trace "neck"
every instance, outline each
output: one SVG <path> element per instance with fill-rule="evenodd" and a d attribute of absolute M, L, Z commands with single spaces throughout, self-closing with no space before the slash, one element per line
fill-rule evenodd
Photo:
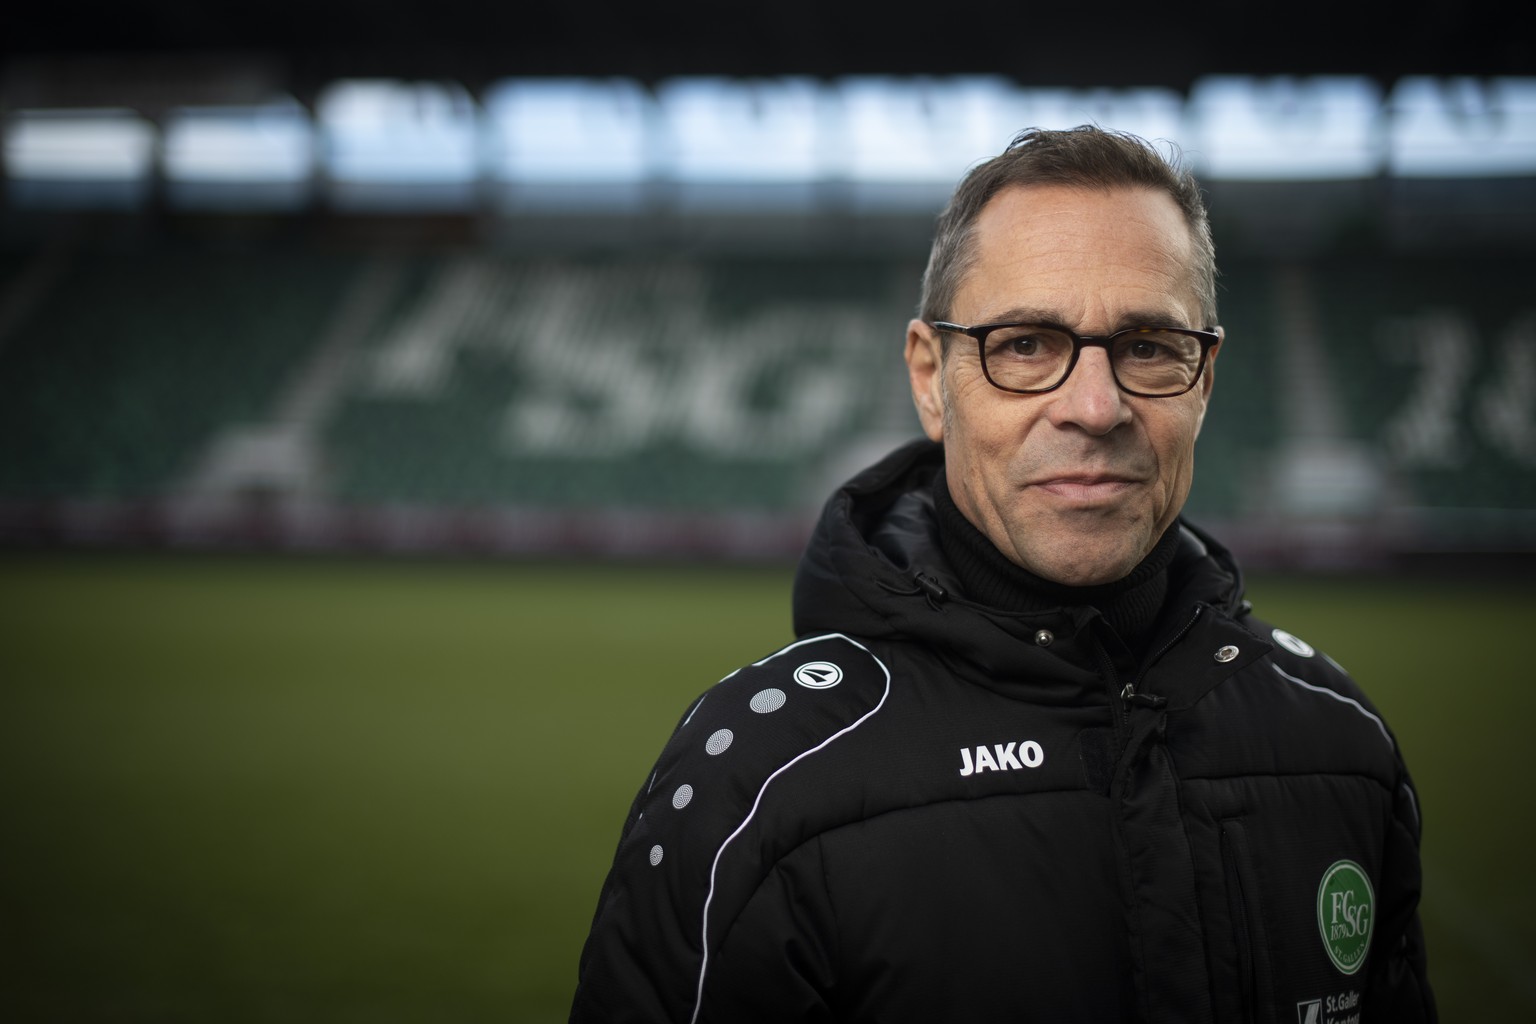
<path fill-rule="evenodd" d="M 1040 577 L 1009 560 L 955 507 L 941 469 L 933 484 L 941 546 L 968 599 L 1018 614 L 1062 607 L 1089 606 L 1095 608 L 1131 652 L 1139 656 L 1145 649 L 1167 593 L 1168 567 L 1177 548 L 1177 528 L 1170 528 L 1141 562 L 1120 580 L 1093 586 L 1069 586 Z"/>

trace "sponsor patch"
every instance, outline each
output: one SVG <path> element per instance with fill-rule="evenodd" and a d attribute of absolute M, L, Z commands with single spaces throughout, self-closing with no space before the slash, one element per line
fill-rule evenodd
<path fill-rule="evenodd" d="M 1301 1001 L 1296 1004 L 1296 1024 L 1361 1024 L 1361 995 L 1358 991 L 1348 990 L 1327 997 Z"/>

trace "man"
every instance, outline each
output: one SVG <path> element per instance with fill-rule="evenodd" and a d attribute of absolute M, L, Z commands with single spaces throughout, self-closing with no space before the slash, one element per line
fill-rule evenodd
<path fill-rule="evenodd" d="M 1419 925 L 1418 804 L 1391 733 L 1340 668 L 1300 640 L 1251 616 L 1231 555 L 1180 517 L 1224 332 L 1216 324 L 1213 246 L 1197 185 L 1139 139 L 1087 128 L 1027 132 L 965 178 L 939 221 L 919 318 L 908 325 L 905 361 L 927 438 L 896 452 L 833 495 L 800 567 L 793 597 L 797 643 L 724 679 L 687 712 L 630 813 L 582 960 L 573 1021 L 912 1021 L 1403 1022 L 1435 1019 Z"/>

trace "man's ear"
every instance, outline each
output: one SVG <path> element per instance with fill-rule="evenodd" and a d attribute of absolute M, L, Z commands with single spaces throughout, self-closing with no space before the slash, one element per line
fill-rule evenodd
<path fill-rule="evenodd" d="M 914 402 L 925 433 L 932 441 L 943 441 L 944 405 L 942 339 L 938 332 L 921 320 L 914 319 L 909 322 L 906 340 L 905 353 Z"/>

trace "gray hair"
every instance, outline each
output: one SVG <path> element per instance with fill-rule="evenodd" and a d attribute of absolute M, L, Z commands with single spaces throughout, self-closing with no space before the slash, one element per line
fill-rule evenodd
<path fill-rule="evenodd" d="M 1194 250 L 1191 276 L 1205 326 L 1217 324 L 1215 252 L 1206 209 L 1198 183 L 1182 163 L 1179 152 L 1171 145 L 1166 159 L 1147 141 L 1129 133 L 1106 130 L 1090 124 L 1066 130 L 1027 129 L 1016 135 L 1003 152 L 972 169 L 962 180 L 938 220 L 929 261 L 923 277 L 919 316 L 926 321 L 950 319 L 952 305 L 964 277 L 976 260 L 973 226 L 986 204 L 1003 189 L 1036 185 L 1060 185 L 1085 189 L 1148 188 L 1166 193 L 1176 202 L 1190 230 Z"/>

